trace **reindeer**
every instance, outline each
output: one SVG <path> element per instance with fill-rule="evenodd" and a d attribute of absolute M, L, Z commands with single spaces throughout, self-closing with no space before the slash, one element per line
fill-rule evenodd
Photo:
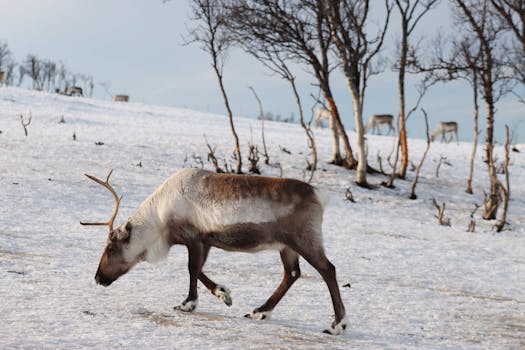
<path fill-rule="evenodd" d="M 457 122 L 438 122 L 438 123 L 435 130 L 434 131 L 431 136 L 431 141 L 434 141 L 436 137 L 440 134 L 441 134 L 441 142 L 444 142 L 443 141 L 447 143 L 452 141 L 453 137 L 455 136 L 457 144 L 458 142 L 459 144 L 457 130 L 458 132 L 458 126 Z M 448 141 L 446 138 L 446 134 L 450 134 L 450 138 Z"/>
<path fill-rule="evenodd" d="M 297 180 L 289 179 L 214 173 L 201 169 L 184 169 L 171 176 L 151 195 L 145 200 L 131 217 L 114 230 L 113 223 L 118 212 L 120 199 L 109 182 L 110 172 L 105 181 L 86 174 L 92 180 L 108 189 L 113 196 L 116 204 L 109 222 L 89 223 L 81 222 L 82 225 L 108 225 L 109 236 L 95 276 L 96 283 L 107 286 L 129 271 L 133 266 L 142 261 L 154 262 L 166 257 L 171 246 L 176 244 L 185 245 L 188 250 L 189 290 L 187 298 L 173 309 L 188 312 L 194 311 L 198 304 L 197 283 L 198 279 L 219 299 L 229 306 L 232 302 L 229 289 L 212 281 L 203 270 L 210 248 L 215 247 L 230 251 L 255 252 L 266 249 L 279 250 L 284 270 L 284 276 L 280 285 L 266 302 L 245 316 L 252 319 L 265 319 L 270 317 L 272 311 L 296 280 L 300 277 L 299 256 L 303 257 L 319 272 L 329 289 L 336 319 L 325 333 L 340 334 L 346 329 L 347 321 L 336 277 L 336 269 L 326 256 L 323 248 L 321 227 L 325 198 L 311 185 Z"/>
<path fill-rule="evenodd" d="M 388 125 L 389 129 L 387 135 L 388 135 L 392 132 L 396 133 L 395 132 L 395 130 L 393 126 L 393 116 L 390 114 L 375 114 L 370 117 L 366 126 L 367 133 L 369 129 L 372 128 L 372 133 L 375 134 L 376 132 L 380 135 L 381 135 L 381 131 L 379 127 L 381 125 Z"/>
<path fill-rule="evenodd" d="M 124 95 L 121 94 L 117 95 L 113 95 L 112 97 L 112 101 L 117 102 L 129 102 L 129 95 Z"/>
<path fill-rule="evenodd" d="M 322 130 L 324 126 L 323 123 L 326 120 L 328 120 L 331 126 L 331 111 L 323 107 L 321 107 L 316 109 L 315 114 L 315 120 L 314 124 L 316 128 L 321 128 Z"/>
<path fill-rule="evenodd" d="M 0 71 L 0 86 L 5 84 L 6 76 L 6 72 L 4 71 Z"/>
<path fill-rule="evenodd" d="M 66 87 L 64 93 L 65 95 L 70 96 L 83 96 L 83 89 L 80 87 L 76 86 L 72 86 L 70 87 Z"/>

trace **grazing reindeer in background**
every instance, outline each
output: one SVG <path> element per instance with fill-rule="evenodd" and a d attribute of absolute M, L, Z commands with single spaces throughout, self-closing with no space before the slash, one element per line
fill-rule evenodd
<path fill-rule="evenodd" d="M 458 132 L 458 126 L 457 122 L 438 122 L 438 123 L 435 130 L 434 131 L 431 136 L 431 141 L 434 141 L 437 136 L 441 134 L 441 142 L 444 142 L 443 141 L 447 143 L 452 141 L 453 137 L 455 136 L 457 144 L 458 142 L 459 144 L 457 130 Z M 448 141 L 446 138 L 446 134 L 450 134 L 450 138 Z"/>
<path fill-rule="evenodd" d="M 203 271 L 210 247 L 216 247 L 231 251 L 255 252 L 265 249 L 279 250 L 284 269 L 284 276 L 280 285 L 265 303 L 245 316 L 254 319 L 267 319 L 274 308 L 300 275 L 299 255 L 309 262 L 321 275 L 329 289 L 335 314 L 335 320 L 326 332 L 332 334 L 341 334 L 346 327 L 345 309 L 337 282 L 335 268 L 326 257 L 322 242 L 323 199 L 315 188 L 308 184 L 297 180 L 289 179 L 214 173 L 200 169 L 183 169 L 169 178 L 141 204 L 137 211 L 124 223 L 113 230 L 113 223 L 117 214 L 120 200 L 109 182 L 110 173 L 105 181 L 86 175 L 91 179 L 107 188 L 113 194 L 116 204 L 111 220 L 103 223 L 80 223 L 84 225 L 108 225 L 110 233 L 95 278 L 96 282 L 107 287 L 141 261 L 154 262 L 166 257 L 171 246 L 177 244 L 185 245 L 188 249 L 190 282 L 188 297 L 174 309 L 191 313 L 198 305 L 197 280 L 201 281 L 212 293 L 229 306 L 231 302 L 230 292 L 227 288 L 212 281 Z"/>
<path fill-rule="evenodd" d="M 323 122 L 328 119 L 330 126 L 331 124 L 331 111 L 323 107 L 321 107 L 316 109 L 315 114 L 315 120 L 314 124 L 316 128 L 320 128 L 323 129 L 324 127 Z"/>
<path fill-rule="evenodd" d="M 80 87 L 76 86 L 72 86 L 70 87 L 66 87 L 64 93 L 65 95 L 70 96 L 83 96 L 83 89 Z"/>
<path fill-rule="evenodd" d="M 0 71 L 0 86 L 3 85 L 5 85 L 6 76 L 6 72 L 2 71 Z"/>
<path fill-rule="evenodd" d="M 393 126 L 393 116 L 390 114 L 375 114 L 370 117 L 366 126 L 367 133 L 369 129 L 372 128 L 372 133 L 374 134 L 377 132 L 380 136 L 381 134 L 380 126 L 383 125 L 388 125 L 389 129 L 386 135 L 390 135 L 390 131 L 395 133 L 395 129 Z"/>

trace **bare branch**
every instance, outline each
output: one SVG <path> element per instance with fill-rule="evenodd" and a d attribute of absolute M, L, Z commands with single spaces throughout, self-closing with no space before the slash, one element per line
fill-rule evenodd
<path fill-rule="evenodd" d="M 260 112 L 259 117 L 261 121 L 261 134 L 263 146 L 263 155 L 265 159 L 265 164 L 269 164 L 269 160 L 270 160 L 267 149 L 265 140 L 264 119 L 264 114 L 262 105 L 261 101 L 255 91 L 253 87 L 249 86 L 248 88 L 251 90 L 258 103 Z"/>

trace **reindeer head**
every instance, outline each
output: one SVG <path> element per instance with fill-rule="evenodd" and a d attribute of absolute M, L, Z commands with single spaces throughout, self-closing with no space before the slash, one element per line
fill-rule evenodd
<path fill-rule="evenodd" d="M 126 222 L 113 230 L 113 223 L 117 215 L 121 198 L 118 197 L 114 189 L 109 183 L 109 178 L 112 172 L 110 171 L 105 182 L 93 176 L 84 174 L 90 179 L 103 186 L 108 189 L 113 196 L 116 204 L 112 216 L 108 222 L 79 222 L 83 225 L 105 226 L 109 226 L 109 233 L 107 243 L 100 261 L 95 278 L 96 282 L 104 286 L 108 286 L 121 276 L 129 271 L 141 258 L 140 254 L 134 257 L 130 256 L 129 249 L 133 230 L 131 222 Z"/>

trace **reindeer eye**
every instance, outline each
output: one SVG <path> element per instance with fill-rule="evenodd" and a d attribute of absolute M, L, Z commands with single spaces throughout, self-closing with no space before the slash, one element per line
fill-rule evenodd
<path fill-rule="evenodd" d="M 111 255 L 115 252 L 115 248 L 113 244 L 109 244 L 107 248 L 107 252 L 110 256 Z"/>

